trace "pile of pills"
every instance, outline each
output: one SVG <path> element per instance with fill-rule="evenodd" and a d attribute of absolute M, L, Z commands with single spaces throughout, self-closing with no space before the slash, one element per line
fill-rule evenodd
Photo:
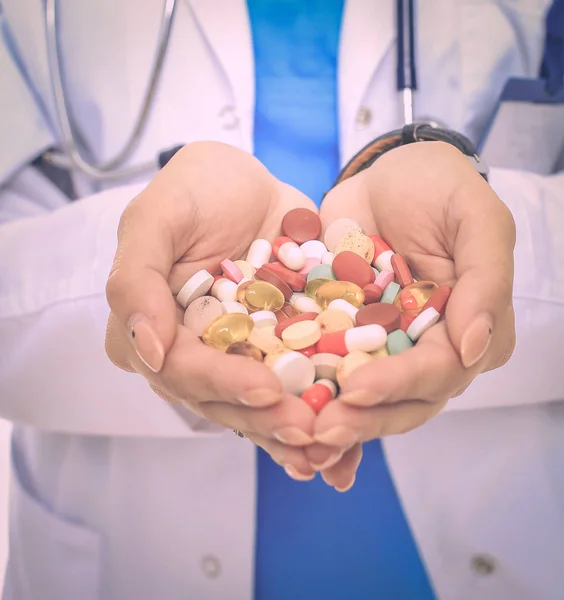
<path fill-rule="evenodd" d="M 393 355 L 409 348 L 443 316 L 451 287 L 428 281 L 415 281 L 405 260 L 378 236 L 366 235 L 354 220 L 346 218 L 335 221 L 327 228 L 321 242 L 321 223 L 318 215 L 308 209 L 295 209 L 286 214 L 282 222 L 283 236 L 271 243 L 264 239 L 257 239 L 251 244 L 245 260 L 223 260 L 220 275 L 215 276 L 204 269 L 193 275 L 177 294 L 177 301 L 185 308 L 184 325 L 199 335 L 205 344 L 225 352 L 249 357 L 270 367 L 281 381 L 285 391 L 301 396 L 317 413 L 333 398 L 353 370 L 377 357 Z"/>

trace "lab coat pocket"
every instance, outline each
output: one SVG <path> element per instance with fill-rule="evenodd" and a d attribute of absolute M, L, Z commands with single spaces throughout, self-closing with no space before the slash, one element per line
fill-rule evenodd
<path fill-rule="evenodd" d="M 73 522 L 55 513 L 34 496 L 31 490 L 26 488 L 24 475 L 18 468 L 17 461 L 12 460 L 10 550 L 3 600 L 99 600 L 100 550 L 102 536 L 88 528 Z"/>

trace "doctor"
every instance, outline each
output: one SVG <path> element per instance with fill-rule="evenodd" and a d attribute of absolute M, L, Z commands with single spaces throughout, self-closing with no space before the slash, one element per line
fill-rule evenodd
<path fill-rule="evenodd" d="M 112 309 L 106 345 L 112 360 L 155 381 L 153 373 L 181 363 L 150 342 L 154 325 L 138 315 L 159 292 L 158 267 L 170 261 L 171 237 L 152 237 L 164 220 L 177 224 L 180 192 L 193 191 L 207 235 L 189 239 L 202 254 L 229 225 L 237 233 L 268 233 L 286 208 L 321 198 L 337 171 L 361 146 L 403 122 L 394 83 L 394 15 L 392 2 L 281 3 L 284 13 L 263 2 L 180 0 L 150 119 L 129 164 L 146 163 L 162 148 L 190 143 L 145 189 L 149 177 L 118 184 L 76 174 L 69 181 L 38 156 L 59 142 L 47 63 L 43 3 L 38 0 L 3 1 L 5 26 L 0 63 L 0 132 L 0 262 L 1 416 L 13 420 L 10 554 L 5 599 L 282 598 L 307 596 L 329 598 L 559 599 L 563 588 L 564 538 L 564 389 L 560 341 L 564 314 L 563 177 L 492 168 L 489 183 L 511 212 L 517 229 L 514 294 L 518 344 L 508 366 L 480 376 L 463 395 L 450 401 L 441 413 L 411 432 L 364 444 L 365 457 L 351 491 L 340 495 L 317 478 L 307 483 L 293 481 L 263 453 L 215 423 L 223 418 L 159 399 L 141 377 L 117 369 L 106 359 L 103 342 L 108 313 L 105 288 L 116 250 L 116 231 L 120 223 L 120 246 L 107 292 Z M 419 91 L 415 117 L 434 116 L 475 140 L 480 138 L 504 81 L 511 75 L 535 75 L 539 67 L 545 2 L 443 2 L 421 2 L 418 18 Z M 59 40 L 71 114 L 86 153 L 99 162 L 113 157 L 127 138 L 147 85 L 162 8 L 161 2 L 101 1 L 60 2 Z M 458 180 L 486 212 L 481 224 L 487 243 L 470 258 L 480 263 L 490 250 L 494 273 L 510 275 L 512 221 L 487 187 L 451 147 L 418 144 L 385 154 L 369 170 L 336 188 L 327 198 L 324 218 L 369 208 L 379 226 L 390 200 L 376 204 L 355 188 L 360 181 L 407 205 L 406 163 L 416 192 L 436 185 L 444 196 Z M 231 400 L 233 384 L 223 369 L 207 380 L 200 362 L 167 379 L 163 396 L 181 398 L 211 396 Z M 241 397 L 248 403 L 278 406 L 289 427 L 276 447 L 307 466 L 303 442 L 287 436 L 316 434 L 301 407 L 264 392 Z M 511 326 L 496 319 L 491 339 L 464 356 L 461 333 L 453 347 L 472 372 L 499 366 L 511 349 Z M 325 473 L 331 486 L 347 489 L 360 460 L 360 445 L 327 440 L 318 450 L 351 448 L 354 465 L 343 463 L 349 454 L 331 458 L 344 481 Z M 362 431 L 362 441 L 418 426 L 433 415 L 426 413 L 415 422 Z M 408 376 L 404 392 L 379 389 L 390 400 L 409 400 L 422 378 Z M 458 227 L 453 244 L 479 211 L 450 216 Z M 136 279 L 133 258 L 152 268 L 153 278 Z M 504 304 L 488 297 L 487 286 L 469 297 L 491 302 L 492 311 Z M 374 399 L 374 379 L 357 380 L 356 391 L 369 387 Z M 278 391 L 261 369 L 261 389 Z M 250 199 L 257 200 L 247 222 L 241 222 Z M 273 176 L 247 155 L 254 150 Z M 348 403 L 367 404 L 367 395 L 354 395 Z M 126 336 L 133 324 L 138 353 Z M 464 383 L 458 362 L 452 381 Z M 184 276 L 182 263 L 167 283 Z M 494 293 L 511 283 L 493 281 Z M 274 426 L 261 424 L 271 440 Z M 240 393 L 252 391 L 240 378 Z M 504 239 L 488 243 L 496 230 Z M 306 194 L 277 183 L 274 176 Z M 70 203 L 65 191 L 81 199 Z"/>

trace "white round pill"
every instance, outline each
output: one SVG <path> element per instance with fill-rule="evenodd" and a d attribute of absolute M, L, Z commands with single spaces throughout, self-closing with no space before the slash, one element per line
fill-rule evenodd
<path fill-rule="evenodd" d="M 214 282 L 214 277 L 206 270 L 200 270 L 189 279 L 180 290 L 177 295 L 177 301 L 185 308 L 194 300 L 207 294 Z"/>
<path fill-rule="evenodd" d="M 224 314 L 222 303 L 214 297 L 208 296 L 202 296 L 189 304 L 185 311 L 183 321 L 185 326 L 195 333 L 198 336 L 202 336 L 208 324 L 216 318 Z"/>
<path fill-rule="evenodd" d="M 325 232 L 324 237 L 325 246 L 329 252 L 334 252 L 337 245 L 348 233 L 355 231 L 362 232 L 362 229 L 358 223 L 352 219 L 348 218 L 342 218 L 334 221 L 329 226 Z"/>
<path fill-rule="evenodd" d="M 304 253 L 307 258 L 316 258 L 321 260 L 322 256 L 327 253 L 327 249 L 324 243 L 318 240 L 311 240 L 307 241 L 300 245 L 300 248 Z"/>
<path fill-rule="evenodd" d="M 262 310 L 254 313 L 250 315 L 254 322 L 256 327 L 260 328 L 273 326 L 275 327 L 278 322 L 277 318 L 274 312 L 266 310 Z"/>
<path fill-rule="evenodd" d="M 272 367 L 273 371 L 281 381 L 284 391 L 299 396 L 310 386 L 314 383 L 315 377 L 315 367 L 309 358 L 299 352 L 289 351 L 280 355 L 275 361 Z"/>
<path fill-rule="evenodd" d="M 234 301 L 226 301 L 221 303 L 225 314 L 237 313 L 246 314 L 248 315 L 248 311 L 246 307 L 242 304 L 238 302 Z"/>
<path fill-rule="evenodd" d="M 281 245 L 278 251 L 278 258 L 281 263 L 289 269 L 294 271 L 298 271 L 304 267 L 307 259 L 304 253 L 295 242 L 291 241 L 292 242 L 287 242 Z"/>
<path fill-rule="evenodd" d="M 211 295 L 218 299 L 221 302 L 236 302 L 237 298 L 237 294 L 238 284 L 228 279 L 224 278 L 219 278 L 221 279 L 216 280 L 211 289 Z"/>
<path fill-rule="evenodd" d="M 293 305 L 296 310 L 301 313 L 310 312 L 321 313 L 322 310 L 314 299 L 304 295 L 304 296 L 298 299 Z"/>

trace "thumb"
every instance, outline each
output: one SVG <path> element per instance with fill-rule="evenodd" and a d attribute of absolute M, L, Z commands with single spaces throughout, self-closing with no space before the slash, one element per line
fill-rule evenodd
<path fill-rule="evenodd" d="M 118 246 L 106 288 L 106 296 L 112 312 L 121 325 L 125 328 L 132 344 L 140 359 L 155 373 L 161 370 L 166 353 L 174 341 L 176 330 L 176 304 L 168 283 L 168 277 L 174 261 L 174 246 L 169 229 L 162 215 L 164 211 L 153 210 L 160 205 L 146 197 L 152 193 L 150 186 L 126 208 L 121 218 L 118 230 Z"/>
<path fill-rule="evenodd" d="M 515 242 L 515 226 L 511 213 L 484 180 L 475 180 L 477 185 L 460 187 L 451 200 L 448 217 L 454 219 L 455 240 L 453 253 L 457 282 L 450 297 L 446 312 L 446 323 L 452 343 L 458 349 L 462 362 L 466 368 L 472 367 L 484 356 L 490 346 L 493 337 L 497 337 L 502 343 L 495 346 L 505 353 L 514 343 L 514 333 L 507 318 L 508 310 L 512 303 L 513 285 L 513 253 Z"/>

